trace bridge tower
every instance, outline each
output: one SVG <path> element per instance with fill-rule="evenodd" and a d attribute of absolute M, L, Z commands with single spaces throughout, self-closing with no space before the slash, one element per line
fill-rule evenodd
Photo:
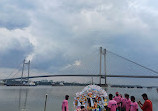
<path fill-rule="evenodd" d="M 108 86 L 107 83 L 107 78 L 106 77 L 107 73 L 106 69 L 107 71 L 106 66 L 106 49 L 102 49 L 102 47 L 100 47 L 100 60 L 99 73 L 100 76 L 99 81 L 100 87 L 102 85 L 101 80 L 102 73 L 101 75 L 102 71 L 102 56 L 104 56 L 103 61 L 104 59 L 104 66 L 103 64 L 104 70 L 105 77 L 104 75 L 105 80 L 105 84 L 103 85 Z"/>
<path fill-rule="evenodd" d="M 107 74 L 106 61 L 106 49 L 103 50 L 104 60 L 104 68 L 105 78 L 104 76 L 105 80 L 105 86 L 109 86 L 107 84 L 107 80 L 106 76 Z"/>
<path fill-rule="evenodd" d="M 101 78 L 102 66 L 102 47 L 100 47 L 100 58 L 99 71 L 99 76 L 100 74 L 99 79 L 99 83 L 101 87 Z"/>
<path fill-rule="evenodd" d="M 25 59 L 24 58 L 23 64 L 21 77 L 21 85 L 23 82 L 23 78 L 22 80 L 24 73 L 25 65 L 27 65 L 28 76 L 27 81 L 29 81 L 30 71 L 30 59 L 27 63 Z"/>

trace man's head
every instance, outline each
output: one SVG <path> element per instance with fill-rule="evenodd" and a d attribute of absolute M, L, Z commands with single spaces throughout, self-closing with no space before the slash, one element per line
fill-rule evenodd
<path fill-rule="evenodd" d="M 109 94 L 109 99 L 112 100 L 113 96 L 112 94 Z"/>
<path fill-rule="evenodd" d="M 148 97 L 146 93 L 145 93 L 143 94 L 142 95 L 143 99 L 146 100 L 148 99 Z"/>
<path fill-rule="evenodd" d="M 119 94 L 120 93 L 116 92 L 116 96 L 119 96 Z"/>
<path fill-rule="evenodd" d="M 129 94 L 125 94 L 125 98 L 128 99 L 129 99 Z"/>
<path fill-rule="evenodd" d="M 69 95 L 65 95 L 65 99 L 68 100 L 69 99 Z"/>
<path fill-rule="evenodd" d="M 131 96 L 131 101 L 135 102 L 133 101 L 135 101 L 135 97 L 133 96 Z"/>

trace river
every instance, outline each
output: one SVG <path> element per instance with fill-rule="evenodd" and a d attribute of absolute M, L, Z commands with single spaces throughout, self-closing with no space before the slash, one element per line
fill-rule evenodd
<path fill-rule="evenodd" d="M 64 97 L 67 93 L 70 97 L 69 102 L 69 107 L 70 111 L 73 111 L 73 99 L 76 92 L 79 92 L 85 87 L 81 86 L 44 86 L 26 87 L 16 87 L 0 86 L 0 105 L 1 111 L 44 111 L 44 107 L 45 95 L 48 94 L 48 99 L 47 104 L 46 111 L 61 111 L 61 103 L 64 98 Z M 141 96 L 143 92 L 144 93 L 147 93 L 149 97 L 149 99 L 151 99 L 153 103 L 153 111 L 157 111 L 158 110 L 157 105 L 158 107 L 158 94 L 156 89 L 145 89 L 147 88 L 142 89 L 132 88 L 133 89 L 125 88 L 106 88 L 106 90 L 108 94 L 110 93 L 115 94 L 116 90 L 117 91 L 122 94 L 127 93 L 131 96 L 133 96 L 132 95 L 136 97 L 136 101 L 140 100 L 140 101 L 144 102 Z"/>

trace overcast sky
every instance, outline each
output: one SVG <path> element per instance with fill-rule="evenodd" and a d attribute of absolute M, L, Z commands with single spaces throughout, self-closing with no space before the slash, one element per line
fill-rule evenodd
<path fill-rule="evenodd" d="M 19 67 L 17 66 L 22 62 L 24 58 L 31 60 L 32 64 L 32 69 L 36 69 L 39 71 L 47 72 L 51 72 L 68 67 L 71 65 L 80 65 L 81 60 L 80 62 L 79 58 L 91 53 L 97 53 L 99 47 L 101 46 L 107 49 L 137 62 L 155 70 L 158 70 L 158 19 L 158 1 L 154 0 L 0 0 L 0 66 L 1 72 L 9 71 L 5 74 L 9 74 L 12 69 Z"/>

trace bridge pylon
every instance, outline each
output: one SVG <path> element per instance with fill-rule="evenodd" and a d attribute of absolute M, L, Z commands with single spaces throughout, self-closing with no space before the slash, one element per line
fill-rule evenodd
<path fill-rule="evenodd" d="M 107 73 L 106 68 L 106 49 L 102 49 L 102 47 L 100 47 L 100 58 L 99 71 L 100 78 L 99 79 L 99 85 L 102 86 L 107 86 L 105 87 L 109 86 L 107 84 L 107 78 L 106 77 Z M 104 75 L 105 82 L 103 85 L 101 82 L 102 73 L 101 75 L 102 71 L 102 56 L 104 56 L 103 60 L 104 62 L 104 66 L 103 64 L 104 69 L 104 73 L 105 77 Z"/>
<path fill-rule="evenodd" d="M 100 47 L 100 58 L 99 71 L 99 76 L 100 74 L 99 79 L 99 85 L 101 85 L 101 79 L 102 67 L 102 47 Z"/>
<path fill-rule="evenodd" d="M 27 69 L 28 73 L 27 72 L 28 76 L 27 81 L 29 81 L 30 71 L 30 59 L 27 63 L 25 59 L 24 58 L 23 64 L 21 77 L 21 85 L 23 82 L 23 77 L 24 73 L 25 65 L 27 65 Z"/>
<path fill-rule="evenodd" d="M 107 73 L 106 60 L 106 49 L 103 50 L 104 60 L 104 70 L 105 78 L 104 76 L 105 80 L 105 86 L 107 87 L 108 86 L 107 81 L 107 76 L 106 78 Z"/>

